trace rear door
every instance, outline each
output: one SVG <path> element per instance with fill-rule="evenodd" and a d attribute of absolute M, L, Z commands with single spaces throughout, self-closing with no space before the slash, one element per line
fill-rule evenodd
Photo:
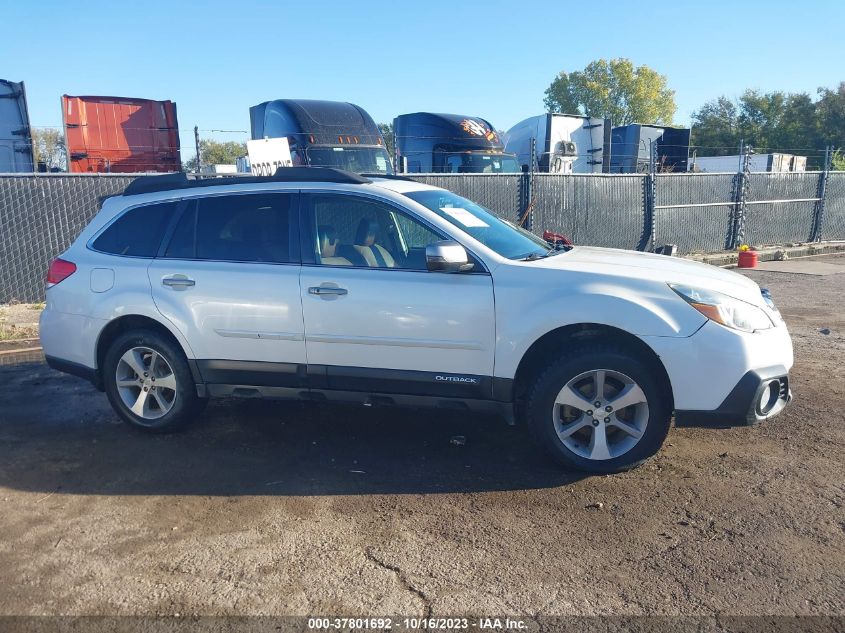
<path fill-rule="evenodd" d="M 350 194 L 328 193 L 303 193 L 303 263 L 301 281 L 310 377 L 314 387 L 382 393 L 400 393 L 448 397 L 491 398 L 495 331 L 492 278 L 478 261 L 474 272 L 449 274 L 426 270 L 425 246 L 448 237 L 410 213 L 382 200 Z"/>
<path fill-rule="evenodd" d="M 298 197 L 297 192 L 262 192 L 206 196 L 190 202 L 148 270 L 154 300 L 159 311 L 179 329 L 190 343 L 205 381 L 213 383 L 278 386 L 298 386 L 302 384 L 306 360 L 299 280 Z"/>

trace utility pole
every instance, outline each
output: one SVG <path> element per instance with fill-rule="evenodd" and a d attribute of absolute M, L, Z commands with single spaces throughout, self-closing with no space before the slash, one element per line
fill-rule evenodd
<path fill-rule="evenodd" d="M 198 126 L 195 126 L 194 129 L 195 140 L 196 156 L 196 173 L 200 173 L 201 169 L 200 139 L 199 135 Z"/>

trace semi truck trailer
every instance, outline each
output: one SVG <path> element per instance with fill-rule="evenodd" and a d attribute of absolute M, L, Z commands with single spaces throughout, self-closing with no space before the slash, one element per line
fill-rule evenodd
<path fill-rule="evenodd" d="M 175 102 L 123 97 L 62 95 L 62 109 L 68 157 L 69 171 L 79 173 L 98 172 L 126 173 L 149 172 L 176 172 L 182 170 L 176 106 Z"/>
<path fill-rule="evenodd" d="M 605 173 L 609 171 L 609 157 L 611 123 L 609 119 L 567 114 L 548 113 L 525 119 L 512 127 L 505 135 L 505 152 L 515 154 L 519 163 L 530 167 L 532 160 L 537 171 L 555 173 Z M 534 152 L 532 157 L 532 143 Z"/>
<path fill-rule="evenodd" d="M 658 170 L 666 172 L 687 172 L 690 141 L 690 128 L 640 124 L 628 124 L 630 125 L 613 127 L 611 135 L 610 166 L 611 173 L 648 173 L 652 147 L 656 145 L 656 158 Z"/>
<path fill-rule="evenodd" d="M 24 83 L 5 80 L 0 79 L 0 173 L 34 172 L 33 146 L 25 92 Z"/>

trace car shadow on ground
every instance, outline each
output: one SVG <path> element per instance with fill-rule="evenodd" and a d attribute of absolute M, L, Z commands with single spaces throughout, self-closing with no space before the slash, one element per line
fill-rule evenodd
<path fill-rule="evenodd" d="M 8 385 L 0 394 L 0 485 L 13 489 L 62 494 L 150 495 L 345 495 L 477 492 L 555 487 L 575 482 L 583 475 L 562 470 L 532 444 L 523 429 L 510 427 L 498 418 L 440 410 L 416 410 L 236 399 L 212 402 L 196 423 L 180 434 L 151 435 L 128 428 L 110 409 L 105 396 L 85 381 L 53 371 L 41 363 L 0 368 L 0 382 Z"/>

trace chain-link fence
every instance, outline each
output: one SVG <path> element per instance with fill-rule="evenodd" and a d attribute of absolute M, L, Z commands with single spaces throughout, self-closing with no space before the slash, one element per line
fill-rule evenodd
<path fill-rule="evenodd" d="M 68 247 L 97 212 L 104 198 L 120 193 L 134 178 L 120 175 L 46 174 L 42 175 L 0 175 L 0 303 L 15 301 L 38 301 L 43 299 L 46 273 L 50 260 Z"/>
<path fill-rule="evenodd" d="M 567 235 L 576 243 L 619 248 L 636 249 L 648 229 L 644 214 L 644 195 L 645 177 L 638 175 L 595 175 L 575 174 L 571 175 L 537 174 L 534 179 L 532 227 L 541 234 L 545 229 Z"/>
<path fill-rule="evenodd" d="M 845 172 L 817 172 L 792 173 L 612 175 L 558 174 L 413 174 L 415 180 L 454 191 L 485 206 L 510 222 L 525 216 L 536 234 L 548 229 L 569 236 L 578 244 L 646 250 L 666 244 L 676 244 L 682 253 L 718 251 L 735 247 L 739 238 L 752 245 L 819 240 L 845 240 Z M 124 175 L 19 174 L 0 176 L 0 302 L 43 300 L 44 280 L 49 261 L 68 247 L 99 208 L 103 198 L 120 193 L 135 177 Z M 654 195 L 650 195 L 652 178 Z"/>
<path fill-rule="evenodd" d="M 519 209 L 519 189 L 521 177 L 519 174 L 432 174 L 418 175 L 414 174 L 413 179 L 419 182 L 446 189 L 475 202 L 494 212 L 497 216 L 516 222 Z"/>
<path fill-rule="evenodd" d="M 655 178 L 654 241 L 659 244 L 676 244 L 681 252 L 719 251 L 730 247 L 732 220 L 736 204 L 735 194 L 738 176 L 733 174 L 657 174 Z"/>
<path fill-rule="evenodd" d="M 813 239 L 813 229 L 818 197 L 821 172 L 789 172 L 785 173 L 749 173 L 749 192 L 745 214 L 745 241 L 750 244 L 779 244 L 793 242 L 805 242 Z"/>
<path fill-rule="evenodd" d="M 828 177 L 820 230 L 820 239 L 829 240 L 845 240 L 845 172 L 831 172 Z"/>

